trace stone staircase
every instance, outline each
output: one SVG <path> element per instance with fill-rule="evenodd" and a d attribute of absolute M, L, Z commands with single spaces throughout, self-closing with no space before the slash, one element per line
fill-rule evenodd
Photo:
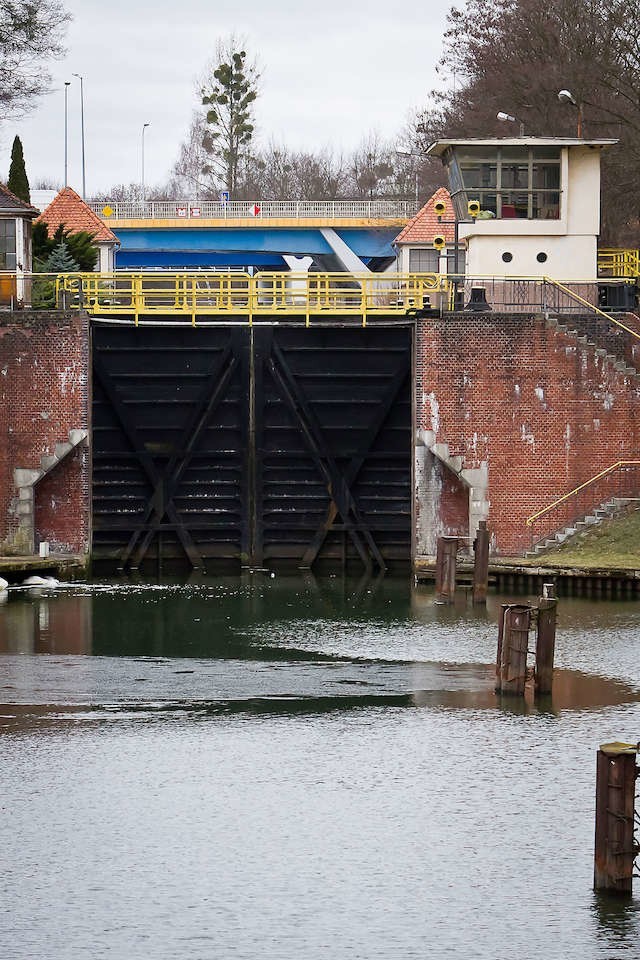
<path fill-rule="evenodd" d="M 602 359 L 624 375 L 639 377 L 640 373 L 630 360 L 628 335 L 612 324 L 607 328 L 605 319 L 596 315 L 579 315 L 575 314 L 560 318 L 547 315 L 545 321 L 547 328 L 562 334 L 574 340 L 576 345 L 592 350 L 596 356 Z"/>
<path fill-rule="evenodd" d="M 584 515 L 572 523 L 557 531 L 554 535 L 547 537 L 537 543 L 524 555 L 528 557 L 535 557 L 546 551 L 557 547 L 571 538 L 582 536 L 591 528 L 605 520 L 613 518 L 623 512 L 630 503 L 634 502 L 635 498 L 614 497 L 600 504 L 589 515 Z"/>
<path fill-rule="evenodd" d="M 52 454 L 42 455 L 38 468 L 14 468 L 14 480 L 17 491 L 16 510 L 18 521 L 18 530 L 15 538 L 16 544 L 29 553 L 33 553 L 35 549 L 35 533 L 34 529 L 35 509 L 35 500 L 34 491 L 35 485 L 49 473 L 74 450 L 87 439 L 88 433 L 86 429 L 73 429 L 69 431 L 67 440 L 56 444 Z"/>

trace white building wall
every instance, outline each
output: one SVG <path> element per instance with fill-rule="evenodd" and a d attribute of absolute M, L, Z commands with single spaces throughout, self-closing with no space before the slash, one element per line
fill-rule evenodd
<path fill-rule="evenodd" d="M 558 280 L 575 281 L 595 281 L 597 274 L 597 237 L 600 226 L 600 150 L 589 146 L 563 147 L 561 158 L 561 195 L 560 218 L 555 220 L 499 219 L 482 219 L 460 225 L 460 237 L 468 242 L 467 274 L 470 278 L 487 276 L 524 277 L 548 276 Z M 512 259 L 506 263 L 502 258 L 505 252 L 512 253 Z M 544 252 L 548 257 L 541 263 L 536 257 Z"/>
<path fill-rule="evenodd" d="M 492 277 L 535 277 L 546 276 L 561 281 L 581 281 L 592 282 L 596 277 L 597 236 L 539 236 L 535 237 L 509 236 L 494 237 L 480 236 L 470 238 L 468 243 L 467 266 L 466 275 L 471 278 Z M 511 262 L 505 262 L 502 258 L 503 253 L 512 253 Z M 546 254 L 547 259 L 541 263 L 537 258 L 539 254 Z"/>

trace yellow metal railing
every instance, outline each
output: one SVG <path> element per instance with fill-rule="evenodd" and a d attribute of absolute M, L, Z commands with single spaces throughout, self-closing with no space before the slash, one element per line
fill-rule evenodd
<path fill-rule="evenodd" d="M 428 306 L 445 308 L 450 300 L 450 283 L 446 277 L 436 274 L 263 273 L 252 276 L 238 272 L 156 272 L 83 273 L 59 275 L 57 282 L 58 301 L 71 308 L 81 308 L 94 315 L 132 317 L 137 324 L 140 317 L 168 314 L 188 316 L 194 325 L 198 318 L 231 316 L 246 318 L 250 324 L 255 317 L 290 316 L 304 317 L 308 325 L 314 317 L 332 316 L 359 317 L 364 325 L 370 316 L 401 316 Z"/>
<path fill-rule="evenodd" d="M 630 335 L 636 340 L 640 340 L 640 334 L 611 315 L 594 305 L 564 284 L 549 277 L 544 277 L 544 282 L 554 288 L 560 291 L 577 303 L 581 304 L 591 312 L 604 318 L 609 323 L 624 331 Z"/>
<path fill-rule="evenodd" d="M 616 248 L 600 248 L 598 252 L 598 271 L 600 275 L 621 278 L 637 279 L 640 275 L 640 251 L 636 249 Z"/>
<path fill-rule="evenodd" d="M 533 530 L 535 524 L 538 529 L 532 537 L 533 542 L 538 542 L 587 515 L 608 499 L 615 497 L 627 499 L 637 499 L 636 495 L 640 489 L 640 460 L 619 460 L 552 502 L 526 519 L 526 525 Z"/>

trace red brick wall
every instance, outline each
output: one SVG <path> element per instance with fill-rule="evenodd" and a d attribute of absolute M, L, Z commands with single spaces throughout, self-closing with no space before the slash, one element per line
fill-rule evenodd
<path fill-rule="evenodd" d="M 0 541 L 6 541 L 16 529 L 14 468 L 38 469 L 42 455 L 53 454 L 56 444 L 67 441 L 70 429 L 89 429 L 89 332 L 87 318 L 78 314 L 34 313 L 26 311 L 0 315 Z M 78 447 L 35 487 L 36 540 L 48 540 L 57 551 L 83 553 L 88 549 L 90 522 L 90 493 L 89 454 L 86 443 Z"/>
<path fill-rule="evenodd" d="M 531 543 L 526 518 L 619 459 L 640 457 L 637 417 L 640 407 L 640 380 L 616 370 L 607 358 L 598 356 L 593 347 L 579 344 L 576 337 L 547 328 L 542 317 L 474 314 L 420 322 L 417 339 L 416 376 L 417 429 L 435 432 L 435 442 L 448 443 L 450 456 L 462 455 L 465 470 L 488 465 L 489 524 L 496 552 L 506 555 L 523 552 Z"/>

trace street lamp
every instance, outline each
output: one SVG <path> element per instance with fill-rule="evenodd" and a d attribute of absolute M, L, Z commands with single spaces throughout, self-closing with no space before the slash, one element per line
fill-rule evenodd
<path fill-rule="evenodd" d="M 142 201 L 145 201 L 145 129 L 150 126 L 149 122 L 143 124 L 141 138 L 141 144 L 142 148 L 141 155 L 141 174 L 142 196 Z"/>
<path fill-rule="evenodd" d="M 64 85 L 64 187 L 68 186 L 68 89 L 70 85 L 70 81 L 66 81 Z"/>
<path fill-rule="evenodd" d="M 577 111 L 577 136 L 580 140 L 582 137 L 583 118 L 582 109 L 583 104 L 577 102 L 572 94 L 569 90 L 564 89 L 557 92 L 558 100 L 562 103 L 569 103 L 576 107 Z"/>
<path fill-rule="evenodd" d="M 525 134 L 524 129 L 524 122 L 520 121 L 514 116 L 501 111 L 496 114 L 496 119 L 501 122 L 508 122 L 519 123 L 519 136 L 523 138 Z"/>
<path fill-rule="evenodd" d="M 76 73 L 71 74 L 80 80 L 81 117 L 81 141 L 82 163 L 82 197 L 84 200 L 86 193 L 85 164 L 85 141 L 84 118 L 84 106 L 83 83 L 83 77 Z"/>
<path fill-rule="evenodd" d="M 416 164 L 415 171 L 415 195 L 416 211 L 419 203 L 419 172 Z M 395 150 L 396 155 L 407 157 L 422 157 L 423 155 L 416 152 L 397 150 Z"/>

